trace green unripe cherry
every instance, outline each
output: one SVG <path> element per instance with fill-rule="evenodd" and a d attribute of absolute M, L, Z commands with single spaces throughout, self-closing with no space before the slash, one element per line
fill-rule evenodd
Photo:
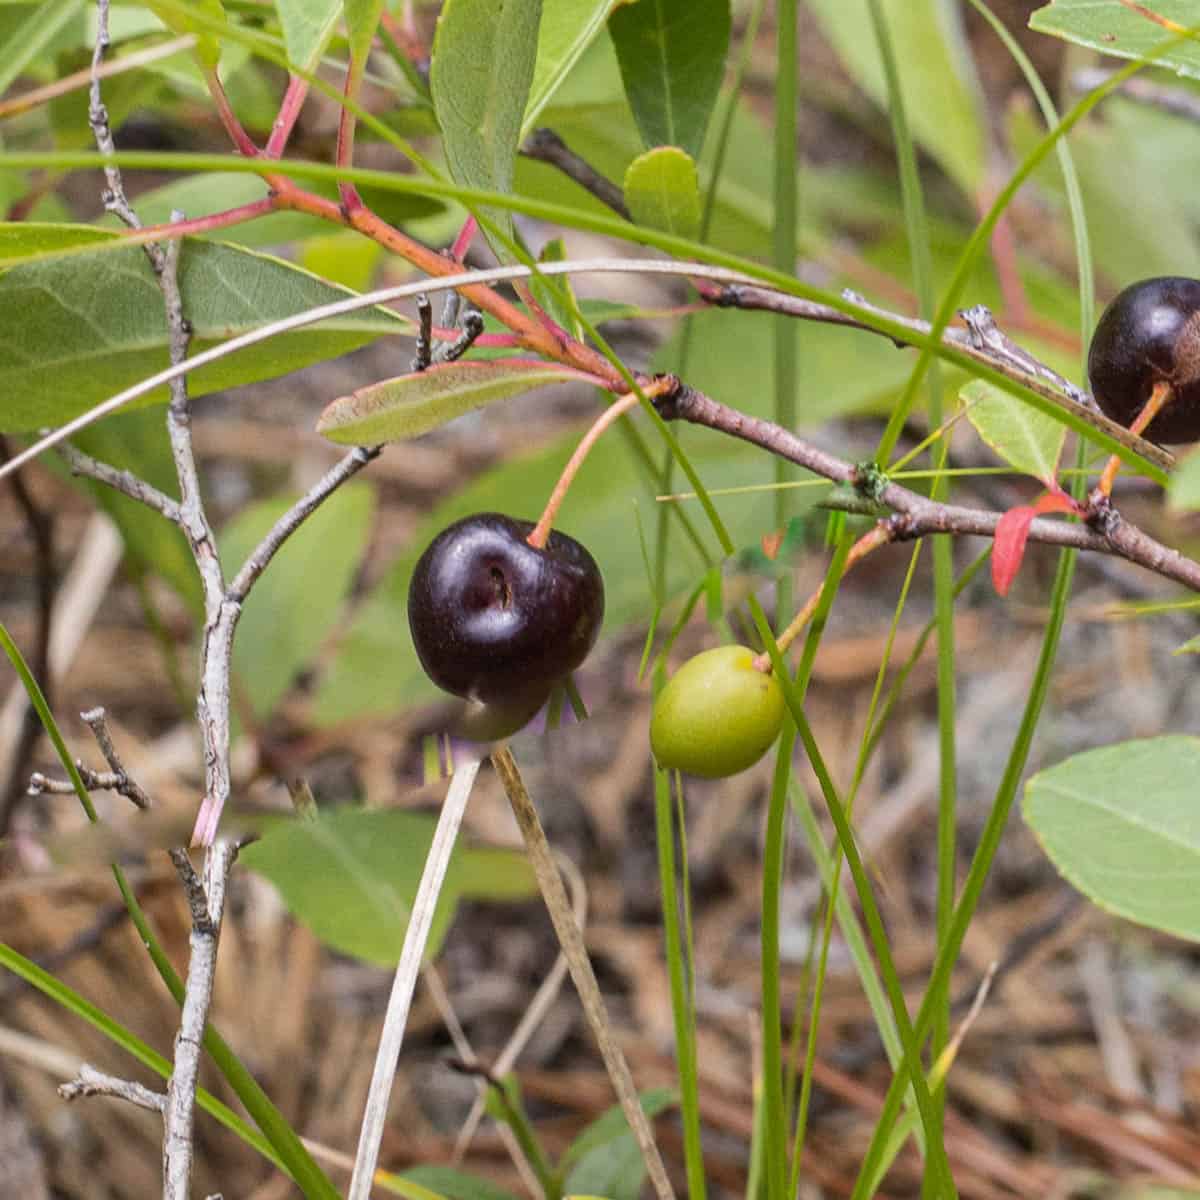
<path fill-rule="evenodd" d="M 653 754 L 661 767 L 678 769 L 705 778 L 721 778 L 737 774 L 759 760 L 779 735 L 786 705 L 776 677 L 754 668 L 755 653 L 745 646 L 723 646 L 702 653 L 689 660 L 671 677 L 655 703 L 650 732 Z"/>

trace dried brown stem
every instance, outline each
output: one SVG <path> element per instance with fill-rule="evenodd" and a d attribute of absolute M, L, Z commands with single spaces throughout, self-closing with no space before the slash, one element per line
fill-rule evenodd
<path fill-rule="evenodd" d="M 567 146 L 561 137 L 551 129 L 542 127 L 532 130 L 519 151 L 525 157 L 551 165 L 568 177 L 625 220 L 632 220 L 631 215 L 624 201 L 622 190 Z"/>

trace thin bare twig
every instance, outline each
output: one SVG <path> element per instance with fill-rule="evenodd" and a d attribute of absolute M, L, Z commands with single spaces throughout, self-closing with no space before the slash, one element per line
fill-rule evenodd
<path fill-rule="evenodd" d="M 599 987 L 543 828 L 510 750 L 505 746 L 491 754 L 491 761 L 500 778 L 525 842 L 526 848 L 591 1031 L 596 1041 L 622 1111 L 643 1157 L 653 1187 L 660 1200 L 674 1200 L 673 1190 L 625 1057 L 613 1036 Z"/>
<path fill-rule="evenodd" d="M 750 416 L 682 385 L 654 402 L 664 420 L 681 419 L 748 441 L 833 482 L 857 486 L 861 480 L 858 466 L 822 450 L 772 422 Z M 1095 509 L 1088 524 L 1075 524 L 1043 518 L 1036 518 L 1030 527 L 1029 541 L 1119 556 L 1200 593 L 1200 564 L 1155 540 L 1122 519 L 1115 509 L 1107 505 Z M 885 519 L 891 540 L 902 541 L 937 533 L 992 537 L 1004 514 L 937 502 L 883 478 L 869 498 L 892 510 L 893 515 Z"/>
<path fill-rule="evenodd" d="M 146 809 L 151 807 L 151 799 L 140 786 L 128 773 L 114 746 L 107 724 L 105 711 L 101 706 L 82 712 L 80 717 L 89 727 L 117 783 L 114 789 L 129 799 L 139 808 Z"/>
<path fill-rule="evenodd" d="M 410 1005 L 438 899 L 466 806 L 481 764 L 474 762 L 456 768 L 444 801 L 411 911 L 386 1013 L 360 1132 L 358 1148 L 347 1200 L 368 1200 L 373 1179 Z"/>
<path fill-rule="evenodd" d="M 124 1100 L 136 1106 L 162 1114 L 167 1106 L 167 1098 L 164 1094 L 153 1091 L 139 1084 L 102 1073 L 84 1062 L 80 1067 L 76 1079 L 58 1086 L 57 1092 L 63 1100 L 69 1101 L 98 1096 L 110 1096 Z"/>
<path fill-rule="evenodd" d="M 175 524 L 181 524 L 181 514 L 178 502 L 128 470 L 115 468 L 82 452 L 68 442 L 58 446 L 58 452 L 74 475 L 89 478 L 144 504 Z"/>
<path fill-rule="evenodd" d="M 521 146 L 520 153 L 525 157 L 551 165 L 576 183 L 622 218 L 628 220 L 632 219 L 620 188 L 568 147 L 561 137 L 551 129 L 543 127 L 532 131 Z"/>
<path fill-rule="evenodd" d="M 168 1084 L 164 1113 L 163 1200 L 186 1200 L 189 1189 L 193 1147 L 192 1130 L 195 1095 L 205 1026 L 211 998 L 219 935 L 222 921 L 228 875 L 239 849 L 237 842 L 218 842 L 206 853 L 203 881 L 197 875 L 185 851 L 178 848 L 169 852 L 183 882 L 192 914 L 188 969 L 179 1030 L 175 1040 L 173 1072 Z"/>

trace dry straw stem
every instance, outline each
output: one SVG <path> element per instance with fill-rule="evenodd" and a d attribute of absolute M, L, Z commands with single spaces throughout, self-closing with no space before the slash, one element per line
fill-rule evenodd
<path fill-rule="evenodd" d="M 438 899 L 468 800 L 481 764 L 475 762 L 457 767 L 451 778 L 410 915 L 386 1013 L 362 1123 L 348 1200 L 368 1200 L 375 1170 L 409 1010 Z"/>
<path fill-rule="evenodd" d="M 673 1190 L 647 1118 L 641 1106 L 629 1067 L 613 1035 L 596 979 L 545 833 L 510 750 L 505 746 L 492 754 L 491 761 L 500 778 L 525 842 L 527 851 L 589 1025 L 596 1040 L 623 1113 L 642 1154 L 658 1200 L 673 1200 Z"/>

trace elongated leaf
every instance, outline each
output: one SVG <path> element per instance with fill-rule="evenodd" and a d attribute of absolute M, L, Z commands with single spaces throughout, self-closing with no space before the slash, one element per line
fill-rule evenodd
<path fill-rule="evenodd" d="M 606 1197 L 610 1200 L 637 1200 L 646 1174 L 644 1160 L 622 1112 L 615 1105 L 589 1126 L 568 1149 L 563 1165 L 571 1164 L 564 1191 L 574 1195 L 587 1194 Z M 677 1102 L 677 1097 L 669 1089 L 656 1089 L 640 1094 L 640 1103 L 647 1116 L 652 1118 Z"/>
<path fill-rule="evenodd" d="M 1061 874 L 1099 906 L 1136 922 L 1193 940 L 1200 939 L 1200 891 L 1195 884 L 1200 872 L 1200 807 L 1196 802 L 1196 781 L 1200 774 L 1200 738 L 1173 735 L 1116 744 L 1078 754 L 1034 776 L 1025 786 L 1024 817 Z"/>
<path fill-rule="evenodd" d="M 433 817 L 395 809 L 373 810 L 343 808 L 310 821 L 283 821 L 242 853 L 241 863 L 267 878 L 278 888 L 290 910 L 322 940 L 339 951 L 382 965 L 393 965 L 398 961 L 411 908 L 436 825 Z M 459 844 L 451 859 L 426 951 L 427 959 L 435 956 L 461 898 L 523 898 L 536 893 L 536 884 L 525 858 L 517 851 L 478 850 Z"/>
<path fill-rule="evenodd" d="M 638 223 L 685 237 L 694 238 L 699 231 L 702 208 L 695 162 L 685 151 L 673 146 L 664 146 L 649 151 L 635 159 L 626 171 L 624 181 L 624 195 L 631 214 Z"/>
<path fill-rule="evenodd" d="M 0 275 L 0 431 L 26 431 L 62 423 L 116 392 L 168 365 L 167 338 L 161 294 L 141 248 L 130 247 L 20 265 Z M 194 329 L 193 352 L 273 320 L 351 295 L 275 258 L 224 244 L 188 239 L 180 263 L 180 282 L 184 311 Z M 189 377 L 191 393 L 197 395 L 279 375 L 353 350 L 384 334 L 405 331 L 406 322 L 379 308 L 335 319 L 276 338 L 207 366 Z M 165 400 L 165 388 L 147 402 Z"/>
<path fill-rule="evenodd" d="M 906 110 L 913 134 L 963 189 L 973 194 L 982 181 L 985 164 L 986 132 L 957 9 L 941 0 L 884 0 L 883 7 L 899 66 Z M 871 27 L 866 0 L 807 0 L 822 29 L 857 84 L 879 105 L 886 105 L 886 82 L 874 40 L 863 33 Z"/>
<path fill-rule="evenodd" d="M 204 26 L 173 8 L 158 4 L 153 0 L 146 0 L 147 6 L 169 29 L 178 34 L 196 34 L 196 56 L 203 66 L 209 69 L 215 68 L 221 58 L 221 45 L 217 35 L 213 33 L 210 27 Z M 224 24 L 225 14 L 221 0 L 196 0 L 196 8 L 204 17 Z"/>
<path fill-rule="evenodd" d="M 541 114 L 571 70 L 603 28 L 609 12 L 617 0 L 543 0 L 535 69 L 521 129 L 522 140 L 535 126 Z"/>
<path fill-rule="evenodd" d="M 306 70 L 314 70 L 330 40 L 342 10 L 341 0 L 276 0 L 276 8 L 290 61 Z"/>
<path fill-rule="evenodd" d="M 4 92 L 46 48 L 69 23 L 81 16 L 83 9 L 81 0 L 43 0 L 9 36 L 0 43 L 0 93 Z"/>
<path fill-rule="evenodd" d="M 1004 460 L 1019 471 L 1032 476 L 1049 486 L 1055 479 L 1066 430 L 1064 425 L 984 381 L 974 379 L 960 391 L 960 398 L 967 406 L 967 417 L 983 441 Z"/>
<path fill-rule="evenodd" d="M 730 34 L 730 0 L 637 0 L 616 6 L 609 19 L 609 30 L 616 50 L 627 97 L 646 146 L 673 145 L 682 148 L 694 159 L 699 157 L 711 112 L 722 81 Z"/>
<path fill-rule="evenodd" d="M 1181 462 L 1173 473 L 1170 484 L 1169 499 L 1173 509 L 1189 511 L 1200 509 L 1200 452 L 1192 452 Z"/>
<path fill-rule="evenodd" d="M 501 359 L 482 362 L 460 362 L 447 364 L 370 385 L 330 403 L 322 413 L 316 427 L 318 432 L 335 442 L 352 445 L 404 440 L 416 437 L 470 411 L 549 384 L 587 378 L 571 368 L 522 359 Z"/>
<path fill-rule="evenodd" d="M 430 73 L 431 96 L 443 134 L 447 161 L 454 180 L 462 185 L 508 192 L 512 187 L 514 163 L 522 134 L 522 122 L 534 75 L 542 0 L 446 0 L 440 15 L 434 41 Z M 513 222 L 509 213 L 488 210 L 488 215 L 510 234 Z M 508 256 L 502 245 L 496 253 Z"/>
<path fill-rule="evenodd" d="M 283 545 L 248 597 L 235 639 L 233 664 L 239 693 L 247 698 L 256 716 L 267 717 L 297 675 L 312 659 L 328 635 L 352 583 L 369 535 L 374 509 L 374 491 L 367 484 L 345 485 L 326 500 Z M 235 571 L 296 498 L 289 497 L 260 502 L 242 511 L 219 537 L 223 560 Z"/>
<path fill-rule="evenodd" d="M 120 236 L 114 232 L 83 225 L 30 222 L 0 223 L 0 269 L 58 253 L 64 248 L 88 246 L 103 242 L 120 243 Z"/>
<path fill-rule="evenodd" d="M 1029 25 L 1035 31 L 1050 34 L 1104 53 L 1123 58 L 1140 59 L 1159 46 L 1172 35 L 1197 23 L 1196 6 L 1188 0 L 1160 0 L 1148 5 L 1124 3 L 1120 0 L 1056 0 L 1031 14 Z M 1200 43 L 1189 38 L 1156 58 L 1156 66 L 1171 68 L 1183 75 L 1200 78 Z M 1162 24 L 1146 14 L 1151 12 L 1164 18 Z"/>

